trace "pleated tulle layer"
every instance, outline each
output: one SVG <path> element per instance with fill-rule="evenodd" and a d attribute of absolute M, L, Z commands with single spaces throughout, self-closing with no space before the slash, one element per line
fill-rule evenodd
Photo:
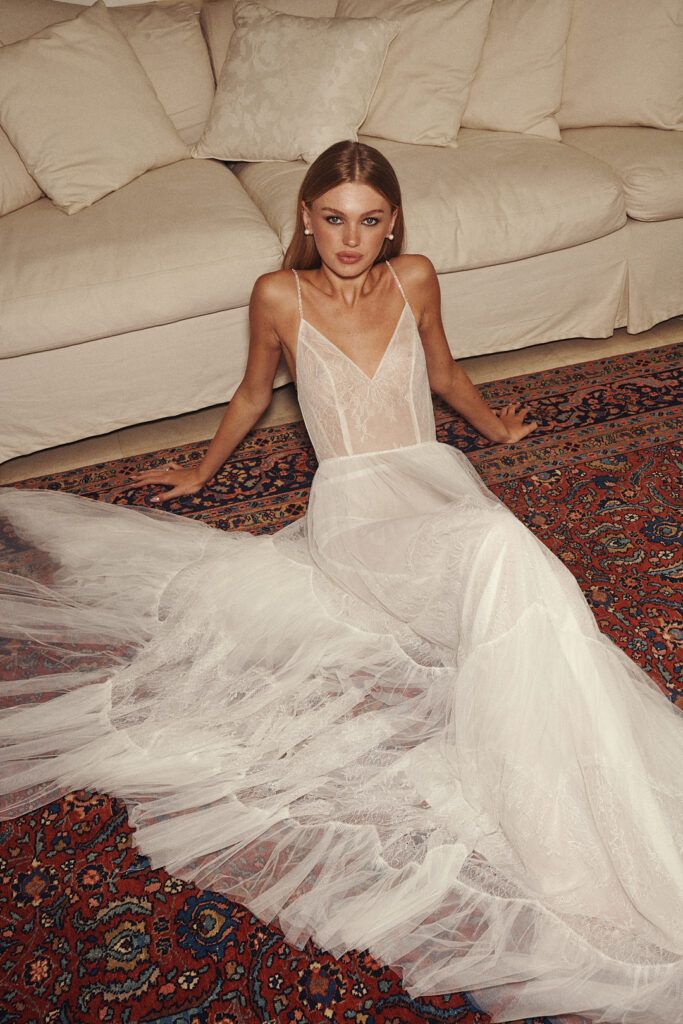
<path fill-rule="evenodd" d="M 8 571 L 0 576 L 0 617 L 6 633 L 30 644 L 25 677 L 5 689 L 13 705 L 0 716 L 2 812 L 15 816 L 79 787 L 98 789 L 126 800 L 140 850 L 181 877 L 229 894 L 265 920 L 278 919 L 289 941 L 301 947 L 309 937 L 334 953 L 365 948 L 399 970 L 411 995 L 469 991 L 495 1021 L 574 1012 L 611 1024 L 674 1024 L 683 1020 L 683 719 L 642 670 L 601 633 L 571 573 L 488 491 L 462 454 L 436 442 L 385 453 L 323 461 L 316 475 L 307 518 L 269 538 L 222 532 L 163 512 L 125 509 L 53 492 L 0 490 L 0 509 L 32 556 L 7 554 Z M 31 578 L 16 574 L 30 560 Z"/>

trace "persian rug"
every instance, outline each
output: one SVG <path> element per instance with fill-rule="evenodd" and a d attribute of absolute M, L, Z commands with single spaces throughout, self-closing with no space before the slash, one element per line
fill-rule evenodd
<path fill-rule="evenodd" d="M 288 945 L 275 925 L 266 925 L 229 898 L 201 890 L 152 867 L 137 853 L 123 802 L 81 790 L 28 816 L 0 824 L 0 1024 L 133 1024 L 251 1024 L 348 1022 L 352 1024 L 484 1024 L 488 1019 L 465 992 L 411 1000 L 395 974 L 361 950 L 336 959 L 310 943 L 301 951 Z M 436 402 L 438 438 L 465 451 L 490 488 L 575 574 L 603 630 L 651 675 L 667 697 L 683 707 L 682 659 L 683 625 L 677 591 L 683 576 L 681 501 L 683 421 L 681 417 L 683 346 L 677 345 L 528 374 L 479 386 L 493 408 L 517 400 L 531 407 L 540 427 L 517 445 L 490 444 L 443 403 Z M 171 512 L 202 519 L 216 528 L 271 533 L 302 515 L 316 462 L 302 423 L 255 430 L 236 450 L 211 485 L 198 494 L 162 505 Z M 18 487 L 58 489 L 117 504 L 147 505 L 160 488 L 131 489 L 129 473 L 171 460 L 187 464 L 202 458 L 205 442 L 24 481 Z M 15 676 L 22 652 L 13 640 L 0 645 L 0 680 Z"/>

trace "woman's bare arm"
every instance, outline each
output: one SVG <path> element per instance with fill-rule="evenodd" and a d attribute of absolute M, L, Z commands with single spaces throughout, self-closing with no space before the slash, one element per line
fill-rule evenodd
<path fill-rule="evenodd" d="M 175 463 L 157 469 L 131 474 L 134 487 L 150 484 L 169 484 L 172 489 L 151 499 L 155 502 L 198 492 L 215 474 L 268 408 L 272 398 L 272 387 L 282 350 L 274 322 L 274 311 L 282 290 L 274 280 L 275 274 L 264 274 L 257 280 L 252 291 L 249 308 L 250 341 L 247 364 L 243 378 L 227 407 L 217 431 L 200 463 L 191 467 L 182 467 Z"/>
<path fill-rule="evenodd" d="M 419 315 L 418 326 L 424 349 L 431 389 L 469 422 L 487 439 L 498 442 L 513 442 L 529 434 L 537 425 L 536 421 L 523 422 L 530 409 L 517 403 L 511 403 L 500 410 L 493 410 L 485 401 L 466 373 L 451 356 L 441 317 L 441 295 L 437 274 L 430 260 L 422 255 L 409 255 L 404 262 L 404 274 L 411 294 L 420 298 L 422 308 Z"/>

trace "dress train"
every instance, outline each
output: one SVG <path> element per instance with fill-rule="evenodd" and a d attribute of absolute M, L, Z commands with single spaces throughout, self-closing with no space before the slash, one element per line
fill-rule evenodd
<path fill-rule="evenodd" d="M 683 713 L 664 698 L 648 675 L 601 632 L 572 574 L 488 489 L 462 453 L 436 441 L 424 360 L 407 303 L 376 376 L 369 378 L 302 318 L 297 356 L 299 398 L 319 459 L 306 517 L 271 536 L 224 533 L 159 510 L 127 509 L 55 492 L 0 489 L 0 511 L 16 537 L 3 556 L 0 590 L 1 632 L 25 645 L 16 683 L 4 685 L 0 729 L 0 814 L 17 816 L 78 787 L 98 789 L 126 800 L 139 849 L 157 866 L 238 899 L 267 922 L 277 916 L 289 942 L 301 947 L 310 937 L 334 954 L 362 948 L 399 970 L 412 996 L 467 990 L 494 1021 L 573 1013 L 607 1024 L 681 1024 L 683 1020 Z"/>

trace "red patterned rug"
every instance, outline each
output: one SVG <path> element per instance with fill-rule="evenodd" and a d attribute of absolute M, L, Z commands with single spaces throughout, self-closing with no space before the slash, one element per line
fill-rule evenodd
<path fill-rule="evenodd" d="M 252 1024 L 270 1022 L 389 1024 L 412 1022 L 483 1024 L 488 1019 L 465 994 L 410 1000 L 394 974 L 361 951 L 336 959 L 310 944 L 301 952 L 287 945 L 277 927 L 264 925 L 239 904 L 151 869 L 135 849 L 124 805 L 103 795 L 79 792 L 24 818 L 0 824 L 0 1024 L 134 1024 Z M 683 625 L 676 593 L 683 575 L 681 508 L 681 377 L 683 345 L 583 363 L 482 385 L 481 391 L 494 408 L 518 399 L 531 406 L 540 427 L 518 445 L 491 445 L 442 403 L 437 405 L 438 438 L 464 450 L 488 485 L 574 572 L 602 628 L 649 673 L 669 698 L 683 707 L 681 660 Z M 270 533 L 303 514 L 316 461 L 301 423 L 258 430 L 246 439 L 204 493 L 165 505 L 170 511 L 204 520 L 217 528 Z M 196 444 L 25 481 L 18 487 L 59 489 L 118 504 L 145 505 L 157 488 L 141 491 L 129 487 L 129 472 L 172 459 L 184 463 L 200 459 L 207 444 Z M 11 678 L 20 652 L 9 641 L 0 647 L 0 679 Z"/>

